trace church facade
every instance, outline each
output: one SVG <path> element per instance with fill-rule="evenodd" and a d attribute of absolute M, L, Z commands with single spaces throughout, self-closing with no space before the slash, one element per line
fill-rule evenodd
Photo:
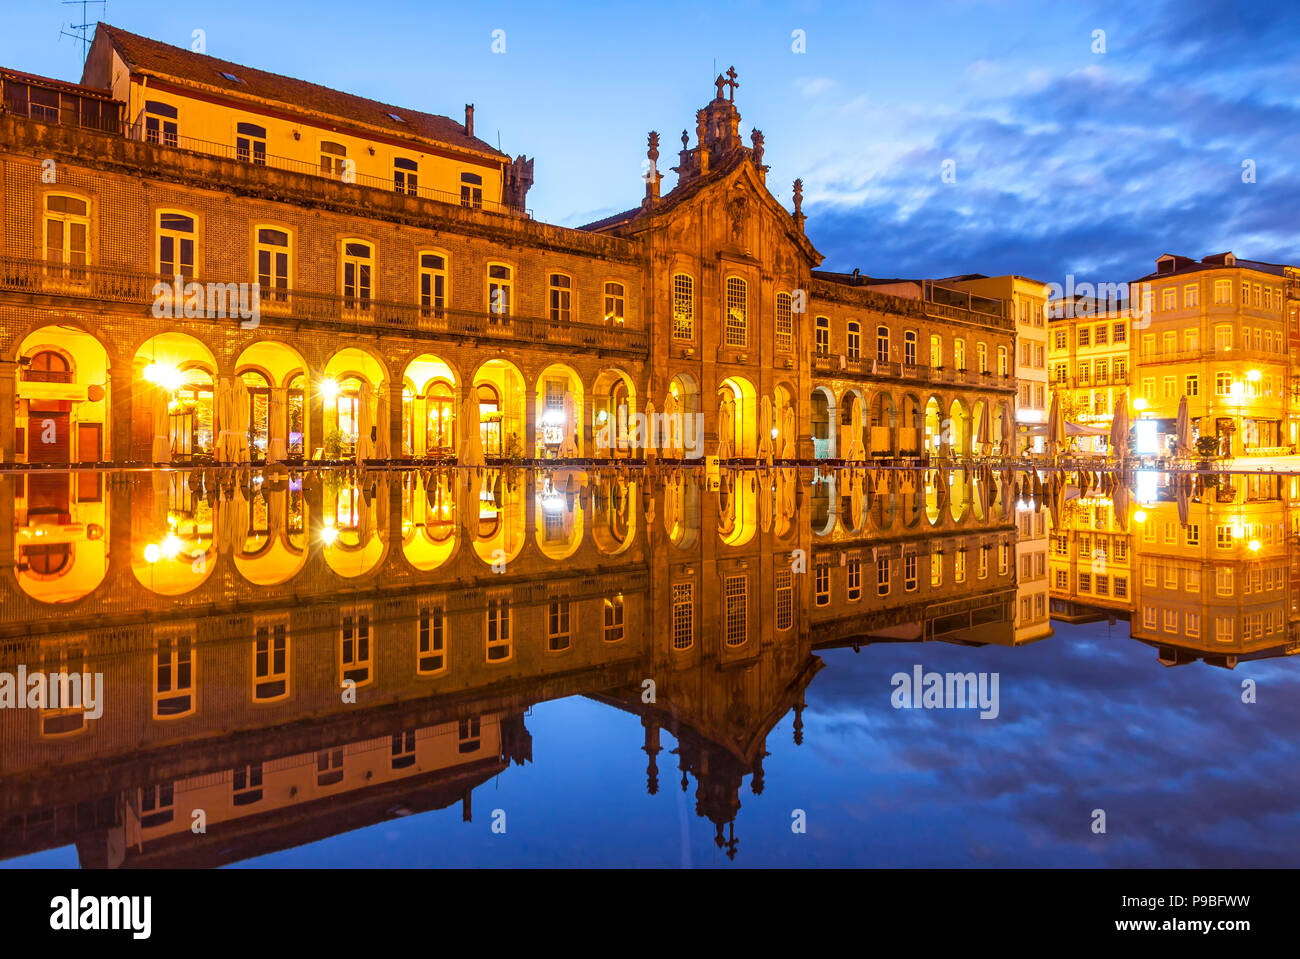
<path fill-rule="evenodd" d="M 1002 451 L 1016 396 L 1014 320 L 1003 301 L 960 295 L 925 281 L 880 289 L 859 276 L 819 271 L 822 258 L 806 234 L 799 182 L 790 212 L 767 189 L 762 132 L 742 142 L 732 70 L 683 136 L 673 190 L 661 191 L 658 134 L 651 133 L 644 199 L 629 211 L 574 230 L 538 222 L 526 208 L 534 161 L 507 156 L 475 136 L 472 105 L 461 121 L 393 107 L 167 45 L 100 24 L 78 85 L 0 70 L 4 245 L 0 285 L 0 459 L 7 463 L 159 463 L 341 461 L 502 461 L 692 459 L 709 456 L 744 462 L 907 457 L 967 458 Z"/>

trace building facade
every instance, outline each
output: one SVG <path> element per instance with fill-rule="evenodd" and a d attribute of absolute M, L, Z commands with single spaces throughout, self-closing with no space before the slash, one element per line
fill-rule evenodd
<path fill-rule="evenodd" d="M 576 230 L 539 223 L 526 209 L 533 161 L 509 157 L 475 137 L 472 106 L 461 121 L 394 107 L 170 46 L 100 24 L 80 84 L 3 74 L 4 266 L 0 278 L 0 408 L 14 417 L 0 432 L 3 462 L 160 462 L 454 459 L 475 434 L 487 460 L 667 458 L 798 459 L 919 453 L 963 458 L 998 446 L 1001 405 L 1014 400 L 1014 339 L 1010 309 L 995 299 L 979 309 L 935 290 L 920 299 L 855 290 L 856 278 L 812 272 L 822 259 L 805 234 L 798 190 L 790 213 L 767 190 L 761 131 L 742 144 L 733 89 L 720 76 L 716 96 L 696 116 L 696 143 L 684 135 L 675 188 L 661 195 L 657 135 L 651 133 L 645 196 L 636 208 Z M 653 449 L 635 428 L 637 414 L 669 412 L 699 427 Z"/>

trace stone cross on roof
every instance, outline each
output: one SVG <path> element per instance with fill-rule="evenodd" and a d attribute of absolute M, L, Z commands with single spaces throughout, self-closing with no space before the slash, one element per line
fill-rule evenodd
<path fill-rule="evenodd" d="M 735 88 L 740 85 L 737 80 L 738 75 L 732 65 L 728 70 L 726 74 L 727 79 L 724 83 L 730 87 L 728 95 L 728 100 L 734 102 L 734 96 Z M 719 98 L 721 95 L 721 90 L 719 87 Z"/>

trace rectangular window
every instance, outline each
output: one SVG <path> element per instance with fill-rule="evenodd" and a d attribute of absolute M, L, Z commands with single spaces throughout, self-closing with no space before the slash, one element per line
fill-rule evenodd
<path fill-rule="evenodd" d="M 918 586 L 917 567 L 917 558 L 915 554 L 911 554 L 904 557 L 904 571 L 905 591 L 912 591 L 916 590 Z"/>
<path fill-rule="evenodd" d="M 788 352 L 793 351 L 793 332 L 792 299 L 789 293 L 779 292 L 776 296 L 775 337 L 776 350 Z"/>
<path fill-rule="evenodd" d="M 1127 328 L 1125 324 L 1121 323 L 1115 323 L 1112 328 L 1112 341 L 1115 345 L 1127 342 Z"/>
<path fill-rule="evenodd" d="M 566 598 L 552 598 L 549 603 L 547 636 L 548 640 L 548 649 L 553 652 L 568 649 L 570 645 L 570 622 L 571 602 Z"/>
<path fill-rule="evenodd" d="M 624 596 L 620 593 L 610 597 L 605 597 L 604 605 L 603 641 L 611 643 L 621 641 L 624 637 Z"/>
<path fill-rule="evenodd" d="M 260 762 L 254 765 L 242 766 L 233 770 L 232 781 L 232 794 L 233 804 L 237 806 L 247 805 L 262 800 L 263 767 Z"/>
<path fill-rule="evenodd" d="M 422 316 L 440 318 L 444 316 L 447 303 L 448 273 L 446 256 L 434 253 L 424 253 L 420 255 L 419 270 L 419 291 L 421 311 Z"/>
<path fill-rule="evenodd" d="M 173 718 L 193 712 L 195 705 L 194 695 L 193 652 L 191 638 L 188 631 L 160 638 L 157 642 L 154 659 L 154 718 Z"/>
<path fill-rule="evenodd" d="M 176 107 L 157 101 L 150 100 L 145 103 L 145 134 L 147 142 L 173 147 L 178 146 L 178 111 Z"/>
<path fill-rule="evenodd" d="M 693 644 L 693 614 L 694 610 L 692 581 L 672 584 L 672 645 L 675 650 L 689 649 Z"/>
<path fill-rule="evenodd" d="M 828 356 L 830 351 L 829 328 L 829 318 L 822 316 L 818 316 L 815 321 L 815 346 L 817 355 L 822 356 Z"/>
<path fill-rule="evenodd" d="M 345 300 L 345 308 L 349 310 L 369 310 L 371 301 L 373 258 L 372 248 L 368 244 L 359 242 L 346 242 L 344 246 L 343 269 L 343 293 Z"/>
<path fill-rule="evenodd" d="M 623 283 L 607 282 L 604 285 L 604 315 L 606 322 L 614 326 L 622 326 L 625 319 L 625 289 Z"/>
<path fill-rule="evenodd" d="M 418 616 L 417 657 L 417 672 L 425 675 L 438 673 L 444 670 L 447 664 L 445 643 L 446 639 L 445 616 L 444 609 L 440 606 L 421 606 Z"/>
<path fill-rule="evenodd" d="M 1213 302 L 1216 304 L 1228 304 L 1232 302 L 1232 281 L 1228 279 L 1218 279 L 1214 281 L 1213 294 Z"/>
<path fill-rule="evenodd" d="M 270 228 L 258 228 L 256 249 L 257 271 L 257 281 L 259 285 L 259 297 L 264 301 L 282 302 L 286 300 L 289 284 L 290 237 L 286 231 Z"/>
<path fill-rule="evenodd" d="M 488 305 L 491 322 L 499 322 L 498 317 L 510 316 L 512 312 L 513 290 L 513 275 L 511 267 L 503 264 L 488 264 Z"/>
<path fill-rule="evenodd" d="M 846 565 L 847 581 L 846 596 L 849 601 L 855 601 L 860 599 L 862 591 L 861 586 L 862 581 L 861 568 L 861 561 L 856 558 L 847 561 Z M 889 572 L 886 570 L 886 578 Z"/>
<path fill-rule="evenodd" d="M 1177 309 L 1177 290 L 1173 287 L 1166 287 L 1161 290 L 1161 304 L 1162 310 L 1167 311 Z"/>
<path fill-rule="evenodd" d="M 512 614 L 510 601 L 506 599 L 489 600 L 486 615 L 486 658 L 488 662 L 496 662 L 508 660 L 512 652 L 511 629 Z"/>
<path fill-rule="evenodd" d="M 288 624 L 286 619 L 258 622 L 255 628 L 253 686 L 253 699 L 259 702 L 272 701 L 286 696 L 289 690 L 288 635 Z"/>
<path fill-rule="evenodd" d="M 747 344 L 747 288 L 744 280 L 733 276 L 726 279 L 726 325 L 725 342 L 728 347 L 746 348 Z"/>
<path fill-rule="evenodd" d="M 549 319 L 554 324 L 568 324 L 572 318 L 572 279 L 565 274 L 550 274 L 549 281 Z"/>
<path fill-rule="evenodd" d="M 371 641 L 370 618 L 368 612 L 343 615 L 340 638 L 341 677 L 343 681 L 351 681 L 357 685 L 362 685 L 370 681 L 371 655 Z"/>
<path fill-rule="evenodd" d="M 462 207 L 478 209 L 482 207 L 483 198 L 482 179 L 481 175 L 470 173 L 462 173 L 460 179 L 460 198 Z"/>
<path fill-rule="evenodd" d="M 817 606 L 825 606 L 830 604 L 830 581 L 829 566 L 820 563 L 815 569 L 815 601 Z"/>
<path fill-rule="evenodd" d="M 726 629 L 725 640 L 727 646 L 741 646 L 747 641 L 747 578 L 743 575 L 725 577 L 723 586 L 725 625 Z"/>
<path fill-rule="evenodd" d="M 1190 284 L 1183 287 L 1183 304 L 1184 308 L 1194 308 L 1199 306 L 1199 287 L 1194 284 Z"/>
<path fill-rule="evenodd" d="M 694 307 L 693 278 L 685 274 L 676 274 L 672 277 L 673 317 L 673 339 L 692 340 L 694 336 Z"/>
<path fill-rule="evenodd" d="M 160 213 L 158 224 L 158 271 L 160 275 L 168 278 L 179 276 L 186 280 L 194 279 L 195 273 L 195 253 L 196 223 L 193 217 L 178 213 Z"/>
<path fill-rule="evenodd" d="M 394 191 L 415 196 L 418 192 L 418 165 L 416 161 L 405 158 L 394 158 Z"/>
<path fill-rule="evenodd" d="M 390 757 L 390 769 L 396 769 L 409 768 L 415 764 L 415 729 L 394 733 L 391 738 Z"/>
<path fill-rule="evenodd" d="M 784 630 L 791 628 L 793 621 L 793 599 L 792 570 L 786 566 L 777 570 L 775 574 L 776 614 L 776 630 Z"/>

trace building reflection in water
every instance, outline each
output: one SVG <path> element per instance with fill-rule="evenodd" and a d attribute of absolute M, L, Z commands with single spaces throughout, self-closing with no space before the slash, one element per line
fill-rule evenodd
<path fill-rule="evenodd" d="M 1051 636 L 1047 605 L 1056 619 L 1130 618 L 1133 638 L 1157 647 L 1160 662 L 1234 665 L 1238 657 L 1291 652 L 1295 479 L 1274 477 L 1054 476 L 975 470 L 724 471 L 326 470 L 296 473 L 211 469 L 152 473 L 36 472 L 0 476 L 0 545 L 3 672 L 76 670 L 105 675 L 102 715 L 69 708 L 0 709 L 0 814 L 5 858 L 74 843 L 84 866 L 217 865 L 301 844 L 402 815 L 459 804 L 470 821 L 474 788 L 533 754 L 525 717 L 534 704 L 580 694 L 641 719 L 648 793 L 694 784 L 695 813 L 714 824 L 716 845 L 734 858 L 743 781 L 763 792 L 767 735 L 789 714 L 799 744 L 805 691 L 822 665 L 817 650 L 882 642 L 1017 646 Z M 204 810 L 206 832 L 192 832 L 194 810 Z M 677 742 L 666 758 L 663 731 Z"/>

